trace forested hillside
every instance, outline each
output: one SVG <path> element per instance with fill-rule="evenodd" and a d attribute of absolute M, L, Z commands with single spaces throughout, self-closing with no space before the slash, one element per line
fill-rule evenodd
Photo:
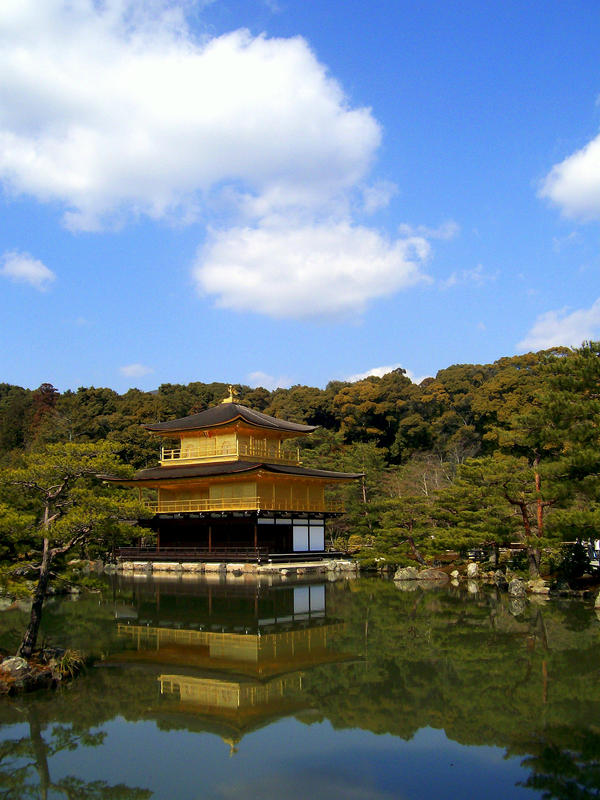
<path fill-rule="evenodd" d="M 531 571 L 536 574 L 544 547 L 557 549 L 560 542 L 600 536 L 598 421 L 600 417 L 600 343 L 590 343 L 575 351 L 563 348 L 507 358 L 486 365 L 453 365 L 415 386 L 401 370 L 351 383 L 331 382 L 323 389 L 299 385 L 273 391 L 236 385 L 241 403 L 274 416 L 320 426 L 319 431 L 301 443 L 304 464 L 364 472 L 363 482 L 345 489 L 348 514 L 331 527 L 338 544 L 355 548 L 363 557 L 382 558 L 400 564 L 408 557 L 424 561 L 447 550 L 520 542 L 527 550 Z M 21 454 L 58 442 L 114 442 L 122 459 L 138 468 L 157 462 L 159 442 L 144 431 L 141 424 L 187 416 L 220 402 L 228 392 L 224 383 L 162 384 L 154 393 L 132 389 L 121 396 L 110 389 L 89 387 L 61 393 L 47 382 L 34 391 L 0 383 L 0 463 L 5 466 L 17 465 Z"/>

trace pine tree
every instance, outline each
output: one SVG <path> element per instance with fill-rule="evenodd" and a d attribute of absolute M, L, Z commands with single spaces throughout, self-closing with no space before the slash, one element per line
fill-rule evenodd
<path fill-rule="evenodd" d="M 115 457 L 115 446 L 108 443 L 96 444 L 79 444 L 49 445 L 40 451 L 31 451 L 25 455 L 19 467 L 3 469 L 0 475 L 0 485 L 5 503 L 0 523 L 6 526 L 15 520 L 15 512 L 28 512 L 30 525 L 13 525 L 11 529 L 13 549 L 18 549 L 38 575 L 29 622 L 18 652 L 23 657 L 30 657 L 35 648 L 53 563 L 62 555 L 76 548 L 87 547 L 98 548 L 120 536 L 131 536 L 131 527 L 123 524 L 123 519 L 134 519 L 144 513 L 126 490 L 103 486 L 101 480 L 103 474 L 126 476 L 130 471 Z"/>

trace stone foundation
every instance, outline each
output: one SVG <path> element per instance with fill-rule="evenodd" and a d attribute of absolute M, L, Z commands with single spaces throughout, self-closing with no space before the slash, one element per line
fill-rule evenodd
<path fill-rule="evenodd" d="M 242 575 L 254 575 L 277 574 L 285 576 L 301 575 L 329 574 L 350 576 L 358 574 L 359 564 L 350 560 L 330 559 L 316 562 L 287 562 L 267 564 L 224 562 L 121 562 L 117 565 L 117 571 L 129 574 L 160 575 L 225 575 L 229 576 Z"/>

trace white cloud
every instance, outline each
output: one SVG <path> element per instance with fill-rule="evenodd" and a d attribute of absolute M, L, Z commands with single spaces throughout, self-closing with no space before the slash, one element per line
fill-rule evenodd
<path fill-rule="evenodd" d="M 363 189 L 363 195 L 364 209 L 366 213 L 370 214 L 388 205 L 391 199 L 398 191 L 397 185 L 390 181 L 385 180 L 381 180 Z"/>
<path fill-rule="evenodd" d="M 554 310 L 541 314 L 536 320 L 532 328 L 521 342 L 517 346 L 519 350 L 528 350 L 535 351 L 560 346 L 579 347 L 583 341 L 596 339 L 600 338 L 600 298 L 598 298 L 589 309 L 581 309 L 569 312 L 568 309 Z"/>
<path fill-rule="evenodd" d="M 376 367 L 370 369 L 365 372 L 352 375 L 343 379 L 349 382 L 357 382 L 371 376 L 382 377 L 399 368 L 403 368 L 401 364 L 397 363 L 395 364 Z M 405 369 L 405 374 L 413 383 L 418 384 L 422 382 L 427 376 L 416 377 L 411 371 Z"/>
<path fill-rule="evenodd" d="M 453 272 L 449 277 L 441 281 L 439 285 L 441 289 L 447 289 L 457 285 L 468 285 L 478 287 L 485 285 L 487 283 L 495 281 L 497 277 L 497 273 L 486 273 L 480 264 L 471 269 L 467 269 Z"/>
<path fill-rule="evenodd" d="M 399 224 L 399 233 L 404 236 L 421 236 L 425 238 L 432 239 L 450 240 L 456 237 L 460 232 L 460 226 L 454 220 L 448 220 L 440 224 L 437 228 L 430 227 L 423 225 L 412 226 L 406 223 Z"/>
<path fill-rule="evenodd" d="M 579 232 L 573 231 L 570 233 L 562 237 L 553 237 L 552 242 L 553 248 L 556 253 L 561 252 L 563 249 L 579 242 L 581 238 Z"/>
<path fill-rule="evenodd" d="M 381 129 L 368 108 L 353 107 L 341 87 L 302 38 L 270 38 L 239 30 L 220 36 L 195 36 L 185 22 L 190 0 L 2 0 L 0 10 L 0 179 L 6 191 L 61 205 L 64 223 L 72 230 L 98 230 L 123 224 L 138 216 L 167 220 L 217 222 L 192 271 L 200 291 L 215 297 L 221 307 L 279 317 L 318 317 L 359 313 L 373 300 L 425 281 L 421 266 L 431 250 L 427 240 L 452 238 L 459 228 L 452 220 L 433 230 L 423 226 L 403 231 L 395 240 L 359 224 L 352 214 L 372 213 L 386 204 L 397 188 L 386 180 L 369 183 L 369 171 L 381 139 Z"/>
<path fill-rule="evenodd" d="M 247 375 L 248 384 L 252 387 L 262 387 L 271 391 L 280 388 L 288 388 L 291 384 L 291 379 L 285 376 L 279 377 L 275 377 L 264 372 L 260 371 L 255 371 Z"/>
<path fill-rule="evenodd" d="M 5 253 L 2 257 L 3 265 L 0 271 L 1 275 L 14 281 L 27 283 L 38 290 L 43 291 L 54 281 L 56 277 L 54 273 L 40 261 L 34 258 L 26 252 L 10 251 Z"/>
<path fill-rule="evenodd" d="M 369 301 L 429 279 L 420 270 L 430 251 L 427 240 L 417 237 L 389 241 L 374 230 L 344 222 L 332 222 L 292 227 L 263 226 L 256 228 L 241 228 L 215 232 L 208 244 L 199 252 L 193 274 L 201 292 L 216 295 L 219 306 L 240 311 L 251 311 L 274 317 L 291 317 L 298 318 L 340 316 L 362 312 Z"/>
<path fill-rule="evenodd" d="M 11 191 L 64 204 L 66 224 L 73 229 L 95 229 L 136 216 L 193 218 L 227 186 L 235 188 L 232 199 L 245 202 L 256 215 L 288 208 L 317 208 L 330 203 L 363 180 L 380 140 L 380 130 L 369 109 L 351 107 L 338 82 L 330 76 L 302 38 L 274 39 L 240 30 L 218 37 L 194 38 L 186 26 L 183 11 L 187 2 L 115 0 L 99 3 L 89 0 L 2 0 L 0 10 L 0 178 Z"/>
<path fill-rule="evenodd" d="M 118 369 L 123 376 L 133 378 L 139 378 L 154 372 L 153 368 L 140 363 L 133 363 L 131 364 L 122 366 Z"/>
<path fill-rule="evenodd" d="M 581 149 L 577 151 L 558 164 L 554 166 L 544 180 L 539 193 L 541 197 L 547 198 L 558 205 L 566 216 L 588 220 L 600 218 L 600 134 Z"/>

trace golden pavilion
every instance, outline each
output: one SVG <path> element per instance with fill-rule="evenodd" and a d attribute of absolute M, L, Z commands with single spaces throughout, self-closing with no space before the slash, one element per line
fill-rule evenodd
<path fill-rule="evenodd" d="M 294 440 L 311 433 L 318 427 L 286 421 L 258 412 L 238 403 L 230 386 L 229 397 L 219 405 L 183 418 L 143 426 L 149 433 L 162 437 L 165 444 L 161 449 L 160 466 L 138 471 L 133 478 L 119 483 L 140 488 L 140 498 L 151 493 L 154 497 L 146 503 L 155 516 L 141 523 L 157 532 L 155 559 L 161 552 L 168 559 L 186 553 L 201 560 L 260 560 L 266 556 L 314 557 L 325 552 L 325 527 L 327 519 L 344 511 L 341 502 L 326 499 L 326 487 L 360 478 L 360 473 L 346 473 L 303 467 Z"/>

